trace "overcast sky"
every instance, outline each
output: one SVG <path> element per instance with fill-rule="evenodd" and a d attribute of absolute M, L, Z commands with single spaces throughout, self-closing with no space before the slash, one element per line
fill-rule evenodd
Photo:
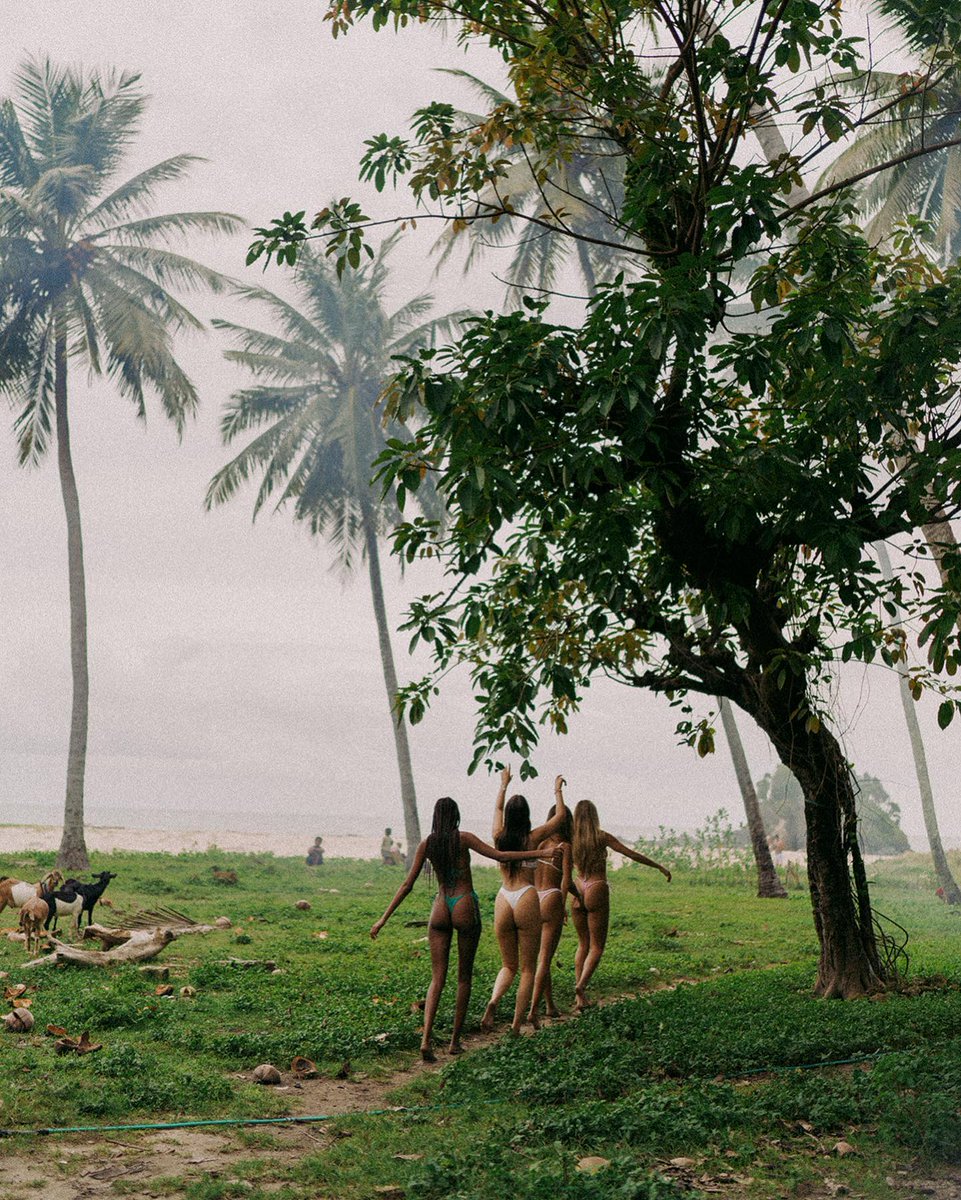
<path fill-rule="evenodd" d="M 396 770 L 366 575 L 346 580 L 332 568 L 332 555 L 283 515 L 264 514 L 252 527 L 250 494 L 210 515 L 201 508 L 207 482 L 226 457 L 217 432 L 219 409 L 244 379 L 221 358 L 222 342 L 213 334 L 182 343 L 182 360 L 202 392 L 202 412 L 180 444 L 155 409 L 144 427 L 106 383 L 73 375 L 72 428 L 84 526 L 90 618 L 91 713 L 86 805 L 90 823 L 179 828 L 300 829 L 306 833 L 365 831 L 388 822 L 401 826 Z M 246 0 L 139 5 L 113 0 L 34 0 L 27 15 L 7 19 L 0 54 L 0 95 L 23 54 L 141 71 L 152 100 L 128 174 L 176 152 L 193 152 L 211 161 L 167 194 L 164 210 L 214 208 L 234 211 L 256 225 L 288 208 L 314 210 L 335 195 L 353 194 L 378 204 L 357 182 L 357 162 L 366 136 L 402 130 L 409 112 L 433 97 L 469 102 L 461 86 L 431 68 L 457 65 L 497 81 L 500 63 L 480 48 L 468 55 L 433 31 L 373 35 L 366 29 L 332 41 L 319 0 Z M 57 821 L 62 808 L 70 694 L 64 517 L 53 458 L 34 472 L 17 469 L 9 414 L 0 451 L 0 671 L 0 821 Z M 663 824 L 691 828 L 721 805 L 737 813 L 739 800 L 725 745 L 706 761 L 674 743 L 675 713 L 662 701 L 612 685 L 596 685 L 567 739 L 547 739 L 536 761 L 543 777 L 527 789 L 539 809 L 547 803 L 555 771 L 569 775 L 572 799 L 593 796 L 610 827 L 624 831 Z M 922 831 L 909 748 L 893 677 L 874 667 L 847 671 L 837 705 L 838 728 L 859 768 L 878 774 L 905 811 L 905 827 L 917 843 Z M 439 793 L 459 798 L 468 824 L 485 831 L 494 787 L 486 776 L 467 777 L 473 715 L 466 680 L 454 678 L 412 740 L 422 820 Z M 454 270 L 435 282 L 421 231 L 394 257 L 393 302 L 435 289 L 441 307 L 498 304 L 507 258 L 494 257 L 466 282 Z M 961 843 L 961 812 L 955 798 L 958 730 L 938 734 L 931 704 L 920 705 L 947 841 Z M 234 276 L 244 276 L 246 237 L 189 245 L 190 253 Z M 403 580 L 386 564 L 390 611 L 398 621 L 409 598 L 439 581 L 422 567 Z M 755 777 L 774 768 L 772 750 L 744 717 L 741 723 Z M 197 312 L 246 319 L 234 302 L 200 300 Z M 400 677 L 416 673 L 397 638 Z M 380 213 L 409 201 L 381 198 Z M 282 290 L 283 275 L 271 272 L 266 284 Z"/>

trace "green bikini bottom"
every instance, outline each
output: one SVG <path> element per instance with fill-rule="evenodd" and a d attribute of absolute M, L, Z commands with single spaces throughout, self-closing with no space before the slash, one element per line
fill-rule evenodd
<path fill-rule="evenodd" d="M 476 891 L 473 890 L 468 893 L 463 893 L 453 896 L 444 895 L 444 899 L 448 907 L 450 913 L 452 914 L 457 904 L 463 899 L 469 896 L 473 898 L 475 905 L 479 908 L 479 900 Z"/>

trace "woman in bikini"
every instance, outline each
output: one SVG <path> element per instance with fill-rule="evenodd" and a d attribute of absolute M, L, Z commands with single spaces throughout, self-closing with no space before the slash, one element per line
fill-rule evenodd
<path fill-rule="evenodd" d="M 556 814 L 547 822 L 531 831 L 529 807 L 526 798 L 517 794 L 505 803 L 506 791 L 511 778 L 510 767 L 504 767 L 495 807 L 493 834 L 495 845 L 500 851 L 524 851 L 528 855 L 526 861 L 501 864 L 503 883 L 496 897 L 494 923 L 502 959 L 502 967 L 496 978 L 491 997 L 481 1022 L 482 1029 L 491 1030 L 494 1025 L 497 1004 L 510 986 L 520 968 L 520 975 L 511 1032 L 518 1035 L 526 1011 L 530 1009 L 541 937 L 541 911 L 535 881 L 536 862 L 532 848 L 554 833 L 562 823 L 566 812 L 562 791 L 563 779 L 560 775 L 555 782 Z M 532 1008 L 530 1019 L 535 1029 L 540 1027 L 537 1013 Z"/>
<path fill-rule="evenodd" d="M 432 1046 L 432 1031 L 448 968 L 454 930 L 458 934 L 458 982 L 453 1030 L 449 1050 L 452 1055 L 462 1054 L 461 1035 L 471 993 L 473 965 L 481 930 L 481 922 L 477 895 L 473 888 L 470 864 L 470 849 L 500 862 L 524 858 L 524 852 L 513 854 L 492 848 L 471 833 L 460 830 L 460 809 L 451 797 L 442 797 L 435 804 L 431 834 L 418 846 L 409 873 L 380 919 L 371 927 L 370 936 L 375 939 L 392 914 L 411 891 L 427 860 L 437 877 L 439 889 L 430 914 L 428 939 L 431 953 L 432 978 L 425 1002 L 421 1057 L 428 1062 L 436 1061 Z"/>
<path fill-rule="evenodd" d="M 556 1017 L 561 1015 L 554 1002 L 552 992 L 551 964 L 560 939 L 566 915 L 566 900 L 571 889 L 572 843 L 573 827 L 570 811 L 565 808 L 563 821 L 553 834 L 536 847 L 535 885 L 539 900 L 542 922 L 541 938 L 529 1019 L 533 1021 L 538 1012 L 540 1000 L 544 998 L 547 1017 Z M 548 822 L 556 815 L 556 804 L 549 811 Z"/>
<path fill-rule="evenodd" d="M 575 1009 L 580 1011 L 587 1007 L 586 986 L 600 962 L 606 943 L 609 920 L 609 887 L 607 879 L 607 850 L 613 850 L 643 865 L 655 868 L 671 882 L 671 872 L 656 862 L 641 854 L 600 828 L 597 810 L 593 802 L 584 800 L 576 805 L 573 818 L 573 862 L 578 874 L 577 887 L 579 892 L 572 904 L 572 915 L 579 942 L 575 960 Z"/>

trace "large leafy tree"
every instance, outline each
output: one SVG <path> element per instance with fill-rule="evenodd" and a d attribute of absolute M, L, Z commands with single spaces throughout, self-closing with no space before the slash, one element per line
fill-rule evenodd
<path fill-rule="evenodd" d="M 600 284 L 631 268 L 632 258 L 627 247 L 607 243 L 608 213 L 623 205 L 625 158 L 614 141 L 595 136 L 551 166 L 539 161 L 522 141 L 505 149 L 505 170 L 481 196 L 477 211 L 482 217 L 485 204 L 508 203 L 511 210 L 494 223 L 482 219 L 464 222 L 446 230 L 439 240 L 442 266 L 459 246 L 468 241 L 463 270 L 468 271 L 489 251 L 498 248 L 512 250 L 507 277 L 507 304 L 521 305 L 525 295 L 552 295 L 563 271 L 575 273 L 589 300 L 596 296 Z M 736 718 L 727 697 L 717 697 L 718 711 L 745 812 L 757 874 L 758 896 L 766 898 L 787 898 L 787 892 L 775 869 L 759 804 Z M 480 98 L 495 110 L 508 109 L 518 101 L 465 71 L 444 72 L 469 83 Z M 562 215 L 564 221 L 578 236 L 568 238 L 562 230 L 538 228 L 529 221 L 539 215 Z M 461 111 L 454 115 L 459 129 L 465 132 L 484 123 L 484 114 Z M 571 96 L 557 97 L 555 104 L 572 107 Z"/>
<path fill-rule="evenodd" d="M 854 105 L 838 81 L 861 68 L 858 43 L 847 36 L 837 0 L 721 1 L 708 30 L 704 6 L 681 0 L 650 0 L 623 9 L 510 0 L 468 5 L 338 0 L 329 13 L 338 31 L 369 13 L 375 24 L 457 14 L 466 37 L 485 35 L 510 63 L 519 102 L 459 137 L 436 105 L 418 113 L 413 138 L 382 139 L 367 157 L 384 178 L 403 175 L 426 208 L 457 221 L 475 220 L 478 195 L 502 169 L 498 148 L 522 139 L 548 164 L 595 135 L 615 140 L 626 160 L 624 203 L 612 211 L 603 240 L 633 253 L 639 277 L 603 288 L 579 328 L 551 323 L 540 305 L 475 321 L 458 345 L 412 366 L 397 393 L 397 415 L 418 408 L 427 418 L 409 445 L 386 456 L 383 477 L 411 489 L 429 471 L 448 504 L 446 529 L 415 518 L 397 532 L 400 553 L 439 553 L 463 587 L 416 604 L 410 623 L 436 650 L 439 669 L 465 659 L 473 670 L 479 715 L 475 762 L 490 761 L 502 746 L 529 753 L 543 720 L 563 729 L 595 673 L 609 673 L 681 705 L 681 734 L 706 751 L 714 733 L 687 697 L 724 695 L 758 722 L 804 791 L 809 885 L 820 954 L 816 991 L 825 996 L 855 996 L 880 986 L 891 968 L 876 934 L 857 833 L 854 781 L 831 720 L 829 681 L 838 655 L 900 663 L 904 645 L 889 627 L 900 606 L 925 622 L 932 684 L 958 666 L 958 552 L 945 548 L 946 588 L 934 590 L 918 579 L 882 580 L 870 547 L 877 540 L 911 535 L 930 519 L 932 501 L 949 517 L 957 510 L 960 412 L 953 380 L 961 322 L 961 280 L 955 271 L 939 276 L 908 235 L 886 252 L 865 243 L 842 180 L 798 197 L 798 170 L 878 114 Z M 363 243 L 362 214 L 349 201 L 319 213 L 315 225 L 348 265 Z M 769 158 L 753 149 L 752 131 L 782 100 L 786 119 L 809 139 L 792 152 Z M 740 328 L 732 280 L 739 262 L 766 241 L 766 258 L 751 280 L 750 297 L 770 318 L 762 328 Z M 307 229 L 287 217 L 259 235 L 251 256 L 295 246 Z M 557 110 L 556 97 L 587 95 L 587 121 Z M 961 17 L 947 15 L 945 53 L 959 57 Z M 528 223 L 580 237 L 562 218 L 531 214 Z M 415 716 L 433 693 L 431 678 L 406 693 Z M 663 81 L 652 84 L 645 63 L 670 47 Z M 957 711 L 948 694 L 941 719 Z"/>
<path fill-rule="evenodd" d="M 226 280 L 170 247 L 194 232 L 227 233 L 239 227 L 239 218 L 218 211 L 150 215 L 158 187 L 182 178 L 197 159 L 179 154 L 122 181 L 116 176 L 140 126 L 145 100 L 137 75 L 106 72 L 87 73 L 47 62 L 26 62 L 15 75 L 13 96 L 0 104 L 0 385 L 17 410 L 15 429 L 21 465 L 37 464 L 55 443 L 67 523 L 72 675 L 73 686 L 63 836 L 57 863 L 71 869 L 87 868 L 83 820 L 84 782 L 88 726 L 88 673 L 86 597 L 79 499 L 71 452 L 68 395 L 71 366 L 81 365 L 96 376 L 105 376 L 142 418 L 151 395 L 180 432 L 199 402 L 195 388 L 174 358 L 172 335 L 202 325 L 173 293 L 183 289 L 221 290 Z"/>
<path fill-rule="evenodd" d="M 232 336 L 236 345 L 226 356 L 249 370 L 259 383 L 234 395 L 223 417 L 222 432 L 227 445 L 252 432 L 257 434 L 214 476 L 207 493 L 207 507 L 226 502 L 253 476 L 259 477 L 253 516 L 272 498 L 278 507 L 289 506 L 295 519 L 305 523 L 313 533 L 331 539 L 346 570 L 366 559 L 396 753 L 409 857 L 421 839 L 406 725 L 393 706 L 398 687 L 382 585 L 378 539 L 400 519 L 396 492 L 383 497 L 371 485 L 372 463 L 383 451 L 388 437 L 407 439 L 411 433 L 402 423 L 384 424 L 381 392 L 393 372 L 392 355 L 412 354 L 452 330 L 452 319 L 425 320 L 432 303 L 430 296 L 418 296 L 391 314 L 386 310 L 384 294 L 388 279 L 387 259 L 397 239 L 391 237 L 367 264 L 339 279 L 332 259 L 311 252 L 301 256 L 296 273 L 297 305 L 256 286 L 243 288 L 240 294 L 262 307 L 275 323 L 276 333 L 219 321 L 214 323 Z M 436 505 L 427 487 L 420 497 L 425 510 L 436 516 Z"/>

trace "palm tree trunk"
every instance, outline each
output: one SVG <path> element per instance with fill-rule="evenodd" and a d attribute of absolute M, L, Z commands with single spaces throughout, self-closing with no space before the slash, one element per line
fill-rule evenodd
<path fill-rule="evenodd" d="M 961 891 L 951 872 L 942 844 L 926 758 L 926 754 L 914 701 L 904 674 L 899 673 L 899 688 L 914 759 L 926 832 L 939 885 L 943 890 L 944 899 L 950 904 L 961 904 Z M 884 580 L 894 578 L 886 546 L 879 541 L 876 548 Z"/>
<path fill-rule="evenodd" d="M 391 645 L 389 628 L 384 600 L 375 525 L 372 512 L 365 506 L 363 510 L 363 528 L 371 591 L 379 642 L 384 679 L 388 696 L 390 717 L 394 735 L 396 755 L 400 781 L 406 840 L 406 860 L 409 867 L 415 851 L 421 840 L 421 834 L 411 760 L 405 722 L 395 709 L 395 702 L 398 686 Z"/>
<path fill-rule="evenodd" d="M 746 818 L 757 870 L 758 885 L 757 896 L 763 898 L 786 898 L 788 894 L 780 880 L 773 862 L 756 793 L 732 708 L 728 700 L 720 696 L 719 702 L 722 725 L 730 751 L 745 810 Z"/>
<path fill-rule="evenodd" d="M 84 835 L 84 786 L 88 728 L 89 684 L 87 653 L 87 621 L 82 534 L 78 491 L 71 458 L 67 404 L 67 359 L 66 336 L 59 318 L 55 339 L 55 399 L 58 465 L 67 526 L 71 646 L 72 700 L 63 832 L 56 865 L 70 870 L 89 870 L 89 862 Z"/>

